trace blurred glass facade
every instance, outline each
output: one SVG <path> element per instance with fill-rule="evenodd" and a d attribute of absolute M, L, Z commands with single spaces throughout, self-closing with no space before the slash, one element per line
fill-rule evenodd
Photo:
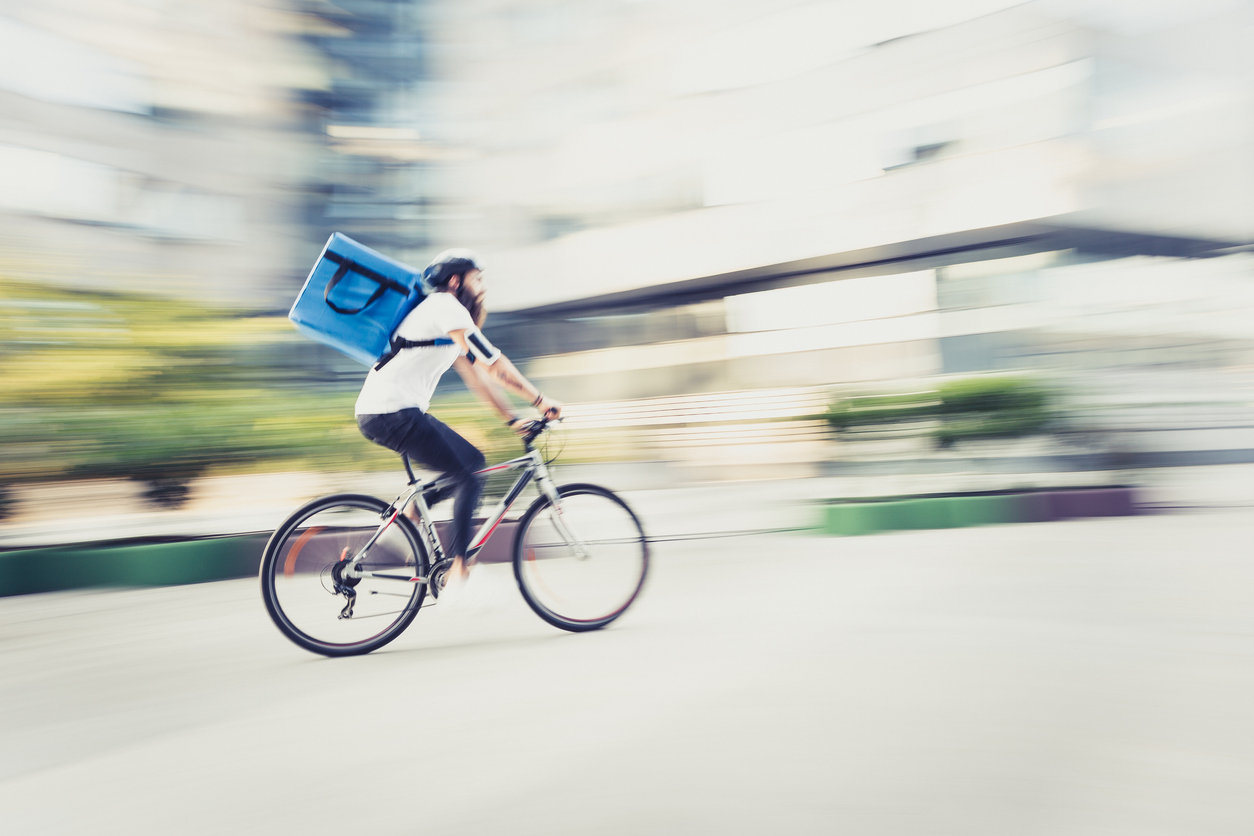
<path fill-rule="evenodd" d="M 402 260 L 423 263 L 439 242 L 432 239 L 430 222 L 437 213 L 432 186 L 432 168 L 440 161 L 442 150 L 432 142 L 434 117 L 424 101 L 429 92 L 432 57 L 428 39 L 430 25 L 428 4 L 415 0 L 392 2 L 356 0 L 334 3 L 296 1 L 305 19 L 318 21 L 318 28 L 306 36 L 328 74 L 327 88 L 310 94 L 310 130 L 321 137 L 327 152 L 310 188 L 305 220 L 318 242 L 337 230 Z"/>

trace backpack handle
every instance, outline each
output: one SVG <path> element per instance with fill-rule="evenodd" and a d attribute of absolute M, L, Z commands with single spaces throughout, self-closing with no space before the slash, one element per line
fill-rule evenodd
<path fill-rule="evenodd" d="M 358 263 L 329 251 L 324 256 L 339 265 L 332 278 L 328 283 L 324 292 L 324 301 L 335 312 L 345 315 L 356 315 L 379 299 L 387 289 L 392 289 L 407 296 L 412 292 L 409 288 Z M 379 285 L 365 303 L 354 309 L 340 307 L 330 300 L 330 296 L 333 290 L 349 271 L 350 269 L 355 273 L 375 282 Z"/>

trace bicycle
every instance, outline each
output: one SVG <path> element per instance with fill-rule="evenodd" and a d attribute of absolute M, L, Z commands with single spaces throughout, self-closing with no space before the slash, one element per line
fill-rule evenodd
<path fill-rule="evenodd" d="M 407 456 L 401 455 L 409 484 L 391 503 L 364 494 L 338 494 L 311 501 L 294 512 L 271 536 L 263 553 L 260 570 L 261 591 L 270 616 L 283 634 L 301 647 L 330 657 L 369 653 L 395 639 L 415 618 L 429 591 L 437 601 L 453 559 L 446 554 L 429 509 L 454 483 L 447 476 L 419 484 Z M 624 501 L 608 489 L 589 484 L 554 485 L 546 461 L 534 443 L 548 428 L 548 419 L 535 421 L 523 440 L 525 455 L 479 471 L 481 475 L 506 470 L 522 470 L 516 481 L 479 528 L 466 552 L 468 561 L 478 555 L 524 489 L 535 479 L 541 493 L 518 521 L 512 557 L 513 573 L 523 597 L 538 617 L 558 628 L 578 633 L 603 628 L 622 615 L 638 596 L 649 568 L 648 540 L 637 517 Z M 419 514 L 416 523 L 403 513 L 411 501 Z"/>

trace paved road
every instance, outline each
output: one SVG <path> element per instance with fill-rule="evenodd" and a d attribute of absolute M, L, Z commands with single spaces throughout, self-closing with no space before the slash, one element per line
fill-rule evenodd
<path fill-rule="evenodd" d="M 898 534 L 849 539 L 777 535 L 660 544 L 647 596 L 617 626 L 596 634 L 568 635 L 549 628 L 526 610 L 500 567 L 481 567 L 461 605 L 429 609 L 393 646 L 363 659 L 325 660 L 290 646 L 267 620 L 252 580 L 163 589 L 52 594 L 0 600 L 0 808 L 4 834 L 689 834 L 1248 834 L 1254 831 L 1254 511 L 1235 511 Z"/>

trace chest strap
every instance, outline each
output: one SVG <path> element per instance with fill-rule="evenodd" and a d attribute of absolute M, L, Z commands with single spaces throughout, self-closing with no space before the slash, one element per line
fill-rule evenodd
<path fill-rule="evenodd" d="M 382 368 L 402 350 L 412 348 L 451 345 L 455 344 L 453 340 L 448 338 L 438 338 L 430 340 L 413 341 L 394 336 L 390 342 L 390 349 L 378 361 L 373 368 L 376 372 Z"/>

